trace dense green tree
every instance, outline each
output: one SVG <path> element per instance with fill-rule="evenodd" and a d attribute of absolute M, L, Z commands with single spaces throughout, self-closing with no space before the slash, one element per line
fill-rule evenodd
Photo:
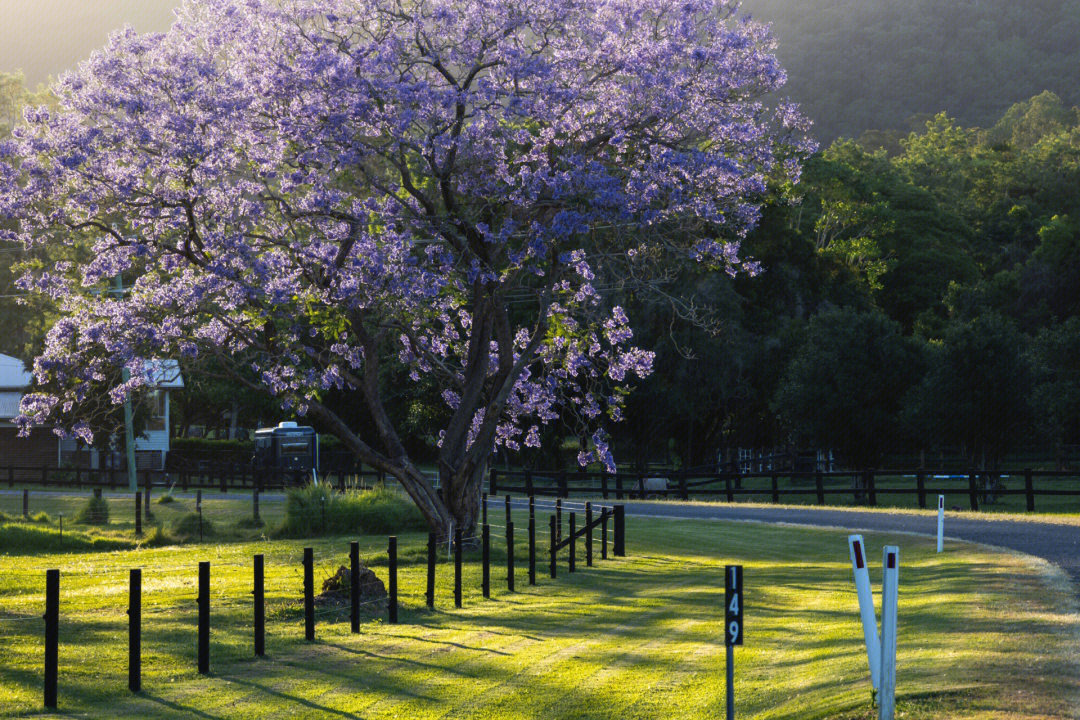
<path fill-rule="evenodd" d="M 1032 387 L 1032 369 L 1029 351 L 1029 338 L 1019 331 L 1012 319 L 987 311 L 971 320 L 957 320 L 949 324 L 940 341 L 931 345 L 929 368 L 919 384 L 906 399 L 907 417 L 913 432 L 924 448 L 939 447 L 944 444 L 962 447 L 969 461 L 984 467 L 994 467 L 1007 452 L 1029 438 L 1030 408 L 1029 403 Z"/>
<path fill-rule="evenodd" d="M 894 449 L 899 439 L 900 428 L 897 420 L 902 401 L 912 383 L 919 378 L 922 362 L 919 345 L 902 334 L 900 326 L 878 311 L 861 312 L 849 309 L 837 309 L 817 314 L 809 323 L 805 340 L 788 365 L 773 401 L 773 408 L 798 445 L 835 449 L 841 463 L 855 467 L 874 467 L 888 451 Z"/>

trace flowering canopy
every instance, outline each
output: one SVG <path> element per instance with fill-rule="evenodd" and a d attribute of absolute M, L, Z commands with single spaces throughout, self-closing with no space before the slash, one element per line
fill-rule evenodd
<path fill-rule="evenodd" d="M 768 111 L 756 98 L 784 83 L 766 28 L 735 16 L 736 4 L 727 0 L 187 0 L 169 33 L 141 36 L 128 29 L 57 84 L 60 111 L 30 110 L 13 139 L 0 145 L 0 216 L 17 222 L 2 237 L 28 244 L 92 242 L 93 260 L 76 267 L 63 264 L 23 278 L 26 287 L 55 297 L 63 312 L 34 368 L 43 390 L 24 399 L 24 426 L 62 418 L 71 432 L 89 436 L 76 414 L 80 402 L 125 363 L 132 379 L 109 387 L 117 403 L 145 382 L 140 357 L 214 355 L 301 413 L 312 412 L 365 461 L 395 474 L 430 517 L 469 499 L 493 445 L 537 444 L 539 427 L 569 410 L 594 421 L 619 418 L 619 387 L 650 373 L 651 355 L 632 346 L 628 317 L 604 301 L 596 276 L 634 272 L 635 265 L 688 258 L 731 272 L 754 268 L 738 258 L 738 240 L 755 222 L 768 177 L 795 178 L 800 118 L 790 105 Z M 378 367 L 389 360 L 438 378 L 452 414 L 441 435 L 440 470 L 453 488 L 438 498 L 420 483 L 383 406 Z M 320 400 L 330 388 L 354 391 L 380 431 L 378 439 L 359 439 Z M 120 273 L 135 281 L 123 297 L 94 291 Z M 581 460 L 612 461 L 601 430 Z"/>

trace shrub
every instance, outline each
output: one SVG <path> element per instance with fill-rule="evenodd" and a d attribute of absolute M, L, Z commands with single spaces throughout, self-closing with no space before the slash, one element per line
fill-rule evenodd
<path fill-rule="evenodd" d="M 289 537 L 306 537 L 319 535 L 366 534 L 387 534 L 422 529 L 427 526 L 418 508 L 407 498 L 381 485 L 369 490 L 349 490 L 341 494 L 326 484 L 289 490 L 286 502 L 286 519 L 278 534 Z"/>
<path fill-rule="evenodd" d="M 109 510 L 107 500 L 103 497 L 95 496 L 91 496 L 87 503 L 83 507 L 76 515 L 75 522 L 82 524 L 97 525 L 107 525 L 109 521 Z"/>
<path fill-rule="evenodd" d="M 182 541 L 197 539 L 200 537 L 200 515 L 197 513 L 186 513 L 172 522 L 171 533 L 178 539 Z M 202 538 L 211 537 L 214 533 L 214 527 L 211 521 L 202 518 Z"/>
<path fill-rule="evenodd" d="M 171 493 L 165 494 L 158 498 L 156 502 L 159 504 L 167 504 L 175 502 L 175 498 Z"/>
<path fill-rule="evenodd" d="M 47 512 L 41 511 L 31 516 L 31 520 L 36 523 L 50 524 L 53 521 L 51 517 Z"/>
<path fill-rule="evenodd" d="M 174 544 L 178 541 L 160 524 L 157 524 L 141 542 L 141 546 L 146 547 L 159 547 Z"/>
<path fill-rule="evenodd" d="M 105 538 L 88 537 L 80 533 L 65 532 L 61 538 L 58 528 L 31 525 L 23 523 L 0 525 L 0 545 L 8 555 L 31 555 L 54 552 L 89 551 L 103 551 L 127 549 L 133 546 L 131 542 Z"/>

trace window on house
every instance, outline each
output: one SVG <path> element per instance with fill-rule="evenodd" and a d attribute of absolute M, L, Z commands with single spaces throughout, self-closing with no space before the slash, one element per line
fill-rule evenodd
<path fill-rule="evenodd" d="M 148 394 L 145 399 L 146 407 L 146 422 L 145 429 L 148 431 L 162 431 L 166 429 L 165 425 L 166 421 L 165 412 L 165 393 L 159 390 L 155 390 Z"/>

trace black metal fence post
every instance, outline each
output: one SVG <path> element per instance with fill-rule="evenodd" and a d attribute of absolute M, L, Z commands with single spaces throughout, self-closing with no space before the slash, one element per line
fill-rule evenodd
<path fill-rule="evenodd" d="M 593 567 L 593 529 L 592 525 L 593 517 L 591 502 L 586 502 L 585 506 L 586 518 L 586 567 Z"/>
<path fill-rule="evenodd" d="M 454 533 L 455 555 L 455 581 L 454 588 L 455 608 L 462 608 L 462 532 L 460 527 L 455 529 Z"/>
<path fill-rule="evenodd" d="M 44 676 L 44 707 L 52 709 L 57 709 L 58 660 L 59 583 L 60 576 L 58 569 L 48 569 L 46 573 L 46 585 L 45 612 L 43 617 L 45 621 Z"/>
<path fill-rule="evenodd" d="M 732 478 L 731 474 L 725 474 L 724 479 L 726 500 L 730 503 L 734 501 L 733 485 Z"/>
<path fill-rule="evenodd" d="M 488 525 L 488 494 L 483 492 L 482 497 L 482 506 L 481 510 L 482 514 L 482 520 L 481 525 Z"/>
<path fill-rule="evenodd" d="M 601 511 L 601 559 L 606 560 L 608 556 L 607 552 L 608 540 L 608 518 L 610 513 L 608 508 L 602 506 Z"/>
<path fill-rule="evenodd" d="M 1033 484 L 1033 474 L 1031 468 L 1026 468 L 1024 471 L 1026 502 L 1027 512 L 1035 512 L 1035 498 Z"/>
<path fill-rule="evenodd" d="M 625 505 L 616 505 L 614 508 L 614 542 L 613 553 L 615 557 L 625 557 Z"/>
<path fill-rule="evenodd" d="M 515 592 L 515 578 L 514 535 L 514 522 L 508 521 L 506 528 L 507 554 L 507 588 L 509 592 Z"/>
<path fill-rule="evenodd" d="M 824 505 L 825 501 L 824 482 L 822 473 L 819 471 L 815 473 L 815 485 L 817 500 L 818 505 Z"/>
<path fill-rule="evenodd" d="M 140 491 L 136 491 L 135 496 L 135 533 L 136 537 L 142 537 L 142 494 Z"/>
<path fill-rule="evenodd" d="M 568 533 L 569 541 L 569 573 L 575 572 L 576 567 L 576 512 L 569 512 L 569 529 Z"/>
<path fill-rule="evenodd" d="M 437 542 L 436 535 L 430 532 L 428 536 L 427 557 L 426 600 L 428 609 L 434 609 L 435 584 L 436 548 Z"/>
<path fill-rule="evenodd" d="M 876 490 L 876 480 L 874 470 L 867 470 L 865 473 L 866 486 L 869 506 L 873 507 L 877 505 Z"/>
<path fill-rule="evenodd" d="M 265 657 L 265 602 L 264 579 L 264 554 L 254 554 L 253 576 L 254 584 L 253 590 L 254 638 L 254 654 L 258 657 Z"/>
<path fill-rule="evenodd" d="M 550 559 L 550 578 L 555 579 L 557 575 L 557 549 L 556 526 L 556 515 L 550 516 L 550 535 L 549 533 L 550 545 L 549 553 Z"/>
<path fill-rule="evenodd" d="M 210 626 L 210 564 L 207 560 L 199 563 L 198 588 L 198 634 L 197 665 L 199 674 L 209 674 L 209 648 Z"/>
<path fill-rule="evenodd" d="M 772 501 L 774 504 L 778 504 L 780 499 L 779 492 L 778 474 L 774 472 L 771 475 L 770 482 L 771 480 L 771 487 Z"/>
<path fill-rule="evenodd" d="M 388 620 L 390 624 L 398 624 L 398 598 L 397 575 L 397 536 L 390 536 L 388 540 L 389 582 L 388 615 Z"/>
<path fill-rule="evenodd" d="M 969 496 L 971 509 L 974 511 L 979 509 L 978 502 L 978 489 L 977 485 L 978 483 L 976 471 L 972 470 L 969 474 Z"/>
<path fill-rule="evenodd" d="M 129 579 L 129 606 L 128 610 L 129 662 L 128 684 L 130 692 L 140 692 L 141 686 L 141 569 L 131 569 Z"/>
<path fill-rule="evenodd" d="M 151 472 L 147 469 L 144 473 L 144 512 L 145 516 L 148 520 L 152 517 L 151 508 L 151 501 L 152 479 Z"/>
<path fill-rule="evenodd" d="M 484 598 L 490 598 L 490 530 L 489 525 L 484 524 L 482 528 L 482 594 Z"/>
<path fill-rule="evenodd" d="M 315 636 L 314 594 L 313 589 L 314 584 L 313 571 L 313 548 L 306 547 L 303 554 L 303 582 L 305 625 L 305 638 L 309 641 L 315 641 Z"/>
<path fill-rule="evenodd" d="M 925 473 L 919 470 L 916 475 L 916 480 L 918 500 L 918 506 L 924 510 L 926 507 L 926 496 L 925 477 Z"/>
<path fill-rule="evenodd" d="M 29 489 L 25 488 L 24 487 L 22 497 L 22 508 L 24 520 L 29 518 Z"/>
<path fill-rule="evenodd" d="M 352 633 L 359 633 L 360 629 L 360 566 L 359 545 L 359 541 L 350 541 L 350 621 Z"/>
<path fill-rule="evenodd" d="M 560 543 L 562 539 L 561 535 L 562 529 L 562 499 L 556 499 L 556 531 L 555 538 L 557 543 Z"/>
<path fill-rule="evenodd" d="M 253 505 L 253 521 L 256 526 L 261 526 L 260 507 L 259 503 L 260 501 L 260 492 L 258 488 L 254 488 L 252 493 Z"/>
<path fill-rule="evenodd" d="M 530 517 L 528 523 L 528 544 L 529 548 L 528 571 L 528 582 L 530 586 L 536 585 L 536 569 L 535 518 L 530 512 Z"/>
<path fill-rule="evenodd" d="M 507 526 L 512 520 L 511 497 L 509 494 L 505 496 L 504 505 L 505 503 L 505 519 Z"/>

